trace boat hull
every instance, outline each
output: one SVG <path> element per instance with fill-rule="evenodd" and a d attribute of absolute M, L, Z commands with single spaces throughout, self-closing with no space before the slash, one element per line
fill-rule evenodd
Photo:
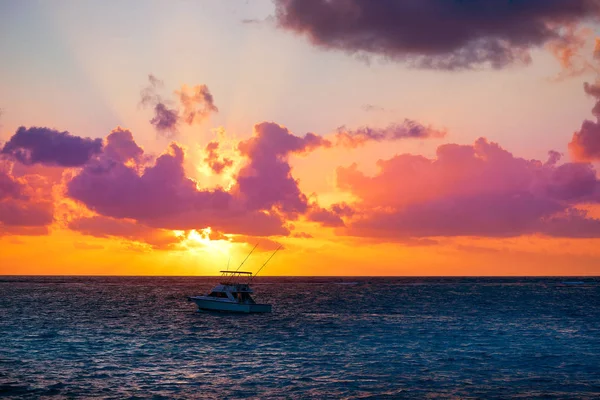
<path fill-rule="evenodd" d="M 190 297 L 189 300 L 195 302 L 200 310 L 229 312 L 244 313 L 269 313 L 273 310 L 270 304 L 242 304 L 233 302 L 214 300 L 198 297 Z"/>

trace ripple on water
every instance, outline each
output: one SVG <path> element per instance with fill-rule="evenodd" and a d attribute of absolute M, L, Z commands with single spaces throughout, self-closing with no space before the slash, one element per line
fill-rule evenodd
<path fill-rule="evenodd" d="M 212 278 L 0 278 L 0 333 L 0 397 L 61 398 L 80 397 L 113 398 L 253 398 L 467 398 L 522 397 L 590 398 L 600 396 L 600 310 L 600 281 L 586 278 L 584 287 L 556 287 L 564 279 L 370 278 L 261 278 L 256 285 L 259 300 L 273 303 L 274 313 L 266 315 L 232 315 L 196 312 L 186 296 L 206 291 L 216 280 Z"/>

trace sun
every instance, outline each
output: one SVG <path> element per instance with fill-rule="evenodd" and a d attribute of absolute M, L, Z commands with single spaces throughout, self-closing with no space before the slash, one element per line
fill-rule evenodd
<path fill-rule="evenodd" d="M 189 231 L 186 236 L 184 232 L 181 232 L 185 237 L 181 244 L 186 247 L 192 252 L 196 252 L 201 251 L 210 253 L 214 255 L 228 257 L 231 251 L 232 244 L 229 240 L 221 239 L 211 240 L 210 237 L 213 230 L 209 227 L 197 230 L 195 229 Z"/>

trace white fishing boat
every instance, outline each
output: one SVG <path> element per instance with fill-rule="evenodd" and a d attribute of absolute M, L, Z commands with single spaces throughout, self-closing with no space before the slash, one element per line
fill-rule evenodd
<path fill-rule="evenodd" d="M 194 296 L 189 297 L 188 300 L 196 303 L 200 311 L 216 311 L 246 313 L 268 313 L 272 311 L 272 306 L 269 304 L 257 304 L 252 297 L 253 291 L 250 287 L 250 284 L 254 278 L 281 247 L 277 248 L 273 253 L 254 275 L 250 272 L 244 271 L 239 271 L 239 269 L 244 263 L 257 246 L 257 244 L 240 265 L 236 271 L 228 270 L 220 271 L 222 275 L 221 282 L 217 285 L 206 295 Z"/>

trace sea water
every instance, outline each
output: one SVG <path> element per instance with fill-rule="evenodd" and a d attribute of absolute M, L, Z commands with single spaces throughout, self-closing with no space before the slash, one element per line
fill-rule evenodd
<path fill-rule="evenodd" d="M 362 398 L 539 398 L 600 398 L 600 279 L 592 278 L 258 278 L 253 286 L 257 301 L 273 304 L 272 314 L 248 315 L 201 313 L 185 297 L 205 293 L 219 280 L 215 278 L 177 277 L 0 277 L 0 395 L 18 398 L 257 398 Z M 562 285 L 562 281 L 584 282 Z"/>

